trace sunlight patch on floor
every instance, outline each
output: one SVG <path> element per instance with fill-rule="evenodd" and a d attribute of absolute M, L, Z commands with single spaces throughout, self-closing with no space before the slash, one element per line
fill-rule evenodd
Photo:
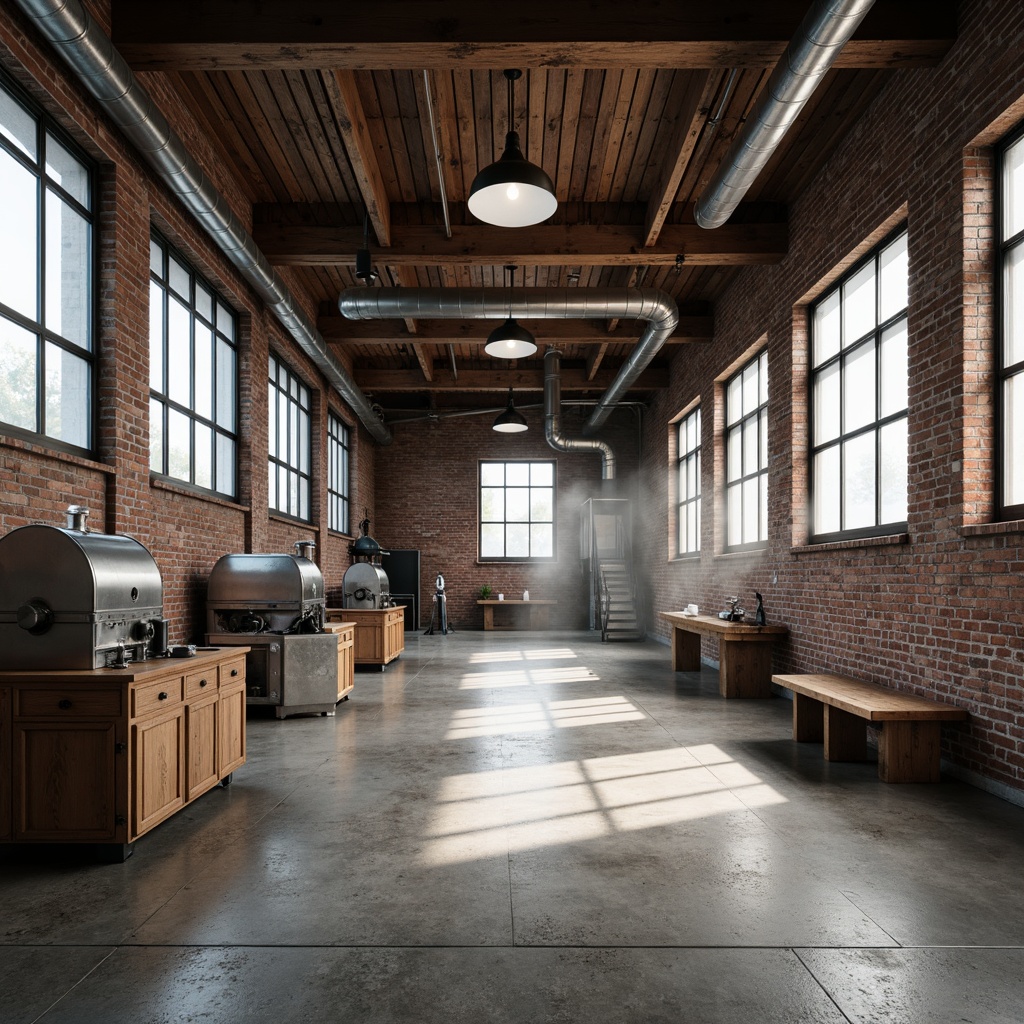
<path fill-rule="evenodd" d="M 472 653 L 469 658 L 469 663 L 475 665 L 516 661 L 529 661 L 567 659 L 574 659 L 578 655 L 570 648 L 557 648 L 547 649 L 541 649 L 501 651 L 488 651 Z"/>
<path fill-rule="evenodd" d="M 751 809 L 785 802 L 785 798 L 725 752 L 710 744 L 688 749 L 681 747 L 459 775 L 446 778 L 439 791 L 437 811 L 426 832 L 423 856 L 427 864 L 440 865 L 607 837 L 618 833 L 671 825 L 725 813 L 745 813 Z M 464 712 L 459 721 L 471 721 L 475 712 Z M 625 698 L 605 698 L 607 708 Z"/>
<path fill-rule="evenodd" d="M 550 731 L 556 729 L 616 723 L 646 718 L 645 714 L 624 696 L 614 696 L 561 701 L 542 701 L 462 710 L 455 713 L 445 740 L 455 740 L 522 732 Z"/>

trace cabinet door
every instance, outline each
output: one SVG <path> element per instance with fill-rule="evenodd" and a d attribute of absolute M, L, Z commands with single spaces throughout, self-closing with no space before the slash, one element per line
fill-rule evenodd
<path fill-rule="evenodd" d="M 118 838 L 116 787 L 117 758 L 125 756 L 117 752 L 117 725 L 110 721 L 64 722 L 20 720 L 13 727 L 14 762 L 13 823 L 14 839 L 24 841 L 64 840 L 69 841 L 113 840 Z"/>
<path fill-rule="evenodd" d="M 218 695 L 216 690 L 207 697 L 190 702 L 185 709 L 186 779 L 185 799 L 190 800 L 214 786 L 219 778 L 217 740 Z"/>
<path fill-rule="evenodd" d="M 13 767 L 12 754 L 11 691 L 7 688 L 0 688 L 0 842 L 5 842 L 11 839 L 13 829 L 12 806 Z"/>
<path fill-rule="evenodd" d="M 218 708 L 218 776 L 222 777 L 230 773 L 246 761 L 246 703 L 244 681 L 244 677 L 242 683 L 233 689 L 221 690 Z"/>
<path fill-rule="evenodd" d="M 182 807 L 184 803 L 184 710 L 180 705 L 175 712 L 138 721 L 133 724 L 133 784 L 133 838 L 137 837 Z"/>

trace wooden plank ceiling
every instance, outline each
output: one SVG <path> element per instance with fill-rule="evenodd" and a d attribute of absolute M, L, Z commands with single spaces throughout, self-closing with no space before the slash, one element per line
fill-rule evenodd
<path fill-rule="evenodd" d="M 672 344 L 705 343 L 711 338 L 715 302 L 742 266 L 780 262 L 787 250 L 786 210 L 897 68 L 934 66 L 956 36 L 956 0 L 889 0 L 875 5 L 729 223 L 711 232 L 695 226 L 692 206 L 718 167 L 811 0 L 721 0 L 715 5 L 644 0 L 519 0 L 513 7 L 467 0 L 387 0 L 363 6 L 320 0 L 195 0 L 159 5 L 112 0 L 113 41 L 137 71 L 167 79 L 249 195 L 255 239 L 297 293 L 318 307 L 320 332 L 352 366 L 356 381 L 389 413 L 492 400 L 505 389 L 540 390 L 542 353 L 551 344 L 563 351 L 564 391 L 599 396 L 629 354 L 641 330 L 633 323 L 538 320 L 526 323 L 541 346 L 536 356 L 513 364 L 488 358 L 481 348 L 495 321 L 349 322 L 337 314 L 337 294 L 355 285 L 355 254 L 368 236 L 380 288 L 501 286 L 508 283 L 507 265 L 515 265 L 514 285 L 594 288 L 643 285 L 673 295 L 683 315 Z M 548 223 L 519 230 L 484 226 L 467 211 L 466 201 L 474 175 L 501 154 L 507 129 L 507 87 L 501 69 L 515 66 L 524 72 L 515 89 L 515 120 L 527 158 L 543 167 L 554 180 L 559 207 Z M 637 398 L 666 378 L 654 372 L 636 382 Z"/>

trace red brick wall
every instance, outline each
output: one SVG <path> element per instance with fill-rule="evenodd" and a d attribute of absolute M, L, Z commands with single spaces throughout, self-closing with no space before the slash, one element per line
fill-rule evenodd
<path fill-rule="evenodd" d="M 317 369 L 294 345 L 241 277 L 63 69 L 14 4 L 0 0 L 0 63 L 97 162 L 99 271 L 97 404 L 99 425 L 95 460 L 71 456 L 0 433 L 0 534 L 34 521 L 64 526 L 66 506 L 74 501 L 91 508 L 90 528 L 131 535 L 147 546 L 161 571 L 164 585 L 164 611 L 173 641 L 202 642 L 205 625 L 206 578 L 217 559 L 226 552 L 291 551 L 294 540 L 326 537 L 326 502 L 318 472 L 313 495 L 313 524 L 305 525 L 270 517 L 267 507 L 267 359 L 271 345 L 312 390 L 314 411 L 313 465 L 324 470 L 327 388 Z M 239 313 L 240 423 L 239 504 L 196 494 L 183 487 L 151 480 L 149 469 L 148 265 L 151 220 Z M 202 128 L 187 117 L 160 75 L 142 75 L 142 82 L 244 223 L 251 219 L 249 185 L 229 179 L 213 144 Z M 353 430 L 353 507 L 373 506 L 373 443 L 364 432 Z M 333 565 L 348 565 L 348 539 L 336 535 L 316 557 Z M 332 393 L 331 401 L 349 423 L 356 422 L 340 398 Z M 105 24 L 108 5 L 100 2 L 92 8 Z"/>
<path fill-rule="evenodd" d="M 790 209 L 790 254 L 780 266 L 746 270 L 717 308 L 714 344 L 689 347 L 673 359 L 670 393 L 659 398 L 647 420 L 643 479 L 654 505 L 643 537 L 658 608 L 679 608 L 692 601 L 713 613 L 727 594 L 738 593 L 751 605 L 755 589 L 763 592 L 769 620 L 786 624 L 791 634 L 776 656 L 776 671 L 836 671 L 954 702 L 971 712 L 969 724 L 944 730 L 944 754 L 954 770 L 1024 791 L 1024 660 L 1022 527 L 984 529 L 993 511 L 993 355 L 991 143 L 1023 116 L 1024 64 L 1018 59 L 1024 34 L 1024 6 L 990 0 L 963 4 L 960 40 L 939 68 L 898 72 L 806 192 Z M 861 252 L 903 218 L 909 226 L 910 265 L 909 529 L 906 543 L 807 545 L 807 376 L 804 307 Z M 715 546 L 722 469 L 714 429 L 715 382 L 735 357 L 766 337 L 770 384 L 769 469 L 770 521 L 767 548 L 754 554 L 721 554 Z M 699 395 L 703 404 L 703 549 L 699 558 L 671 561 L 664 556 L 668 524 L 667 422 Z"/>
<path fill-rule="evenodd" d="M 587 590 L 581 582 L 579 555 L 579 511 L 585 499 L 602 496 L 601 459 L 597 453 L 557 453 L 545 443 L 541 411 L 527 409 L 528 432 L 502 435 L 491 428 L 496 413 L 411 423 L 394 427 L 394 444 L 376 451 L 378 503 L 370 534 L 386 549 L 418 549 L 421 553 L 420 603 L 424 628 L 429 620 L 437 573 L 445 575 L 449 619 L 457 629 L 482 629 L 482 610 L 475 604 L 482 584 L 519 599 L 527 588 L 532 598 L 558 600 L 551 613 L 551 625 L 584 629 L 587 616 Z M 556 460 L 556 564 L 539 565 L 477 562 L 478 491 L 478 460 Z M 618 496 L 634 497 L 637 438 L 636 425 L 628 412 L 617 413 L 599 435 L 611 444 L 618 460 Z M 568 437 L 580 437 L 582 420 L 568 405 L 562 415 L 562 432 Z"/>

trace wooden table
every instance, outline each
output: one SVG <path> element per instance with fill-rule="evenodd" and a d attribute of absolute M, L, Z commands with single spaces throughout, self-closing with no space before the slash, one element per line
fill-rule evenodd
<path fill-rule="evenodd" d="M 378 609 L 360 608 L 325 608 L 325 620 L 329 623 L 354 623 L 354 665 L 377 665 L 382 670 L 404 651 L 404 606 L 393 606 Z"/>
<path fill-rule="evenodd" d="M 526 606 L 529 610 L 529 629 L 546 629 L 548 625 L 548 611 L 550 606 L 558 604 L 556 600 L 501 600 L 489 599 L 487 600 L 478 600 L 477 604 L 483 607 L 483 627 L 485 631 L 496 630 L 510 630 L 520 628 L 513 624 L 494 624 L 494 607 L 499 606 Z"/>
<path fill-rule="evenodd" d="M 701 636 L 713 636 L 719 639 L 719 684 L 721 696 L 728 698 L 766 698 L 771 696 L 771 661 L 772 645 L 780 638 L 788 635 L 788 628 L 780 625 L 757 626 L 751 623 L 727 621 L 714 616 L 701 615 L 691 616 L 678 612 L 658 612 L 659 617 L 672 626 L 672 663 L 674 671 L 700 671 Z"/>

